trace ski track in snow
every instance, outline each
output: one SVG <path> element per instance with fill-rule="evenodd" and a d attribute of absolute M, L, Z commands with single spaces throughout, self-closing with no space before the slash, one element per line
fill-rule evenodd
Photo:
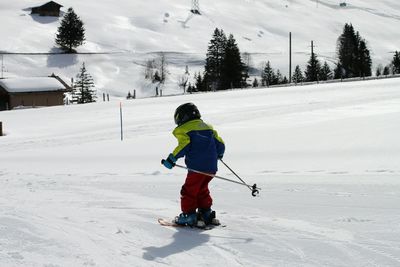
<path fill-rule="evenodd" d="M 399 250 L 395 249 L 400 239 L 394 239 L 391 243 L 358 234 L 354 235 L 353 230 L 345 230 L 347 225 L 365 225 L 374 224 L 374 220 L 350 218 L 336 221 L 334 227 L 301 219 L 280 218 L 273 215 L 262 216 L 260 212 L 270 199 L 280 195 L 282 199 L 294 194 L 309 194 L 313 197 L 325 191 L 323 196 L 330 199 L 338 198 L 328 190 L 311 192 L 307 186 L 304 192 L 284 190 L 288 185 L 275 185 L 272 192 L 265 192 L 245 214 L 241 215 L 236 210 L 224 205 L 219 217 L 226 221 L 229 226 L 206 231 L 160 227 L 156 221 L 157 216 L 168 216 L 174 213 L 176 203 L 167 197 L 156 201 L 141 190 L 151 181 L 144 180 L 134 187 L 128 177 L 113 174 L 108 176 L 93 175 L 85 179 L 69 175 L 47 176 L 33 173 L 27 174 L 2 173 L 0 182 L 7 199 L 0 198 L 2 212 L 0 234 L 1 252 L 0 263 L 9 266 L 39 266 L 39 262 L 61 266 L 107 266 L 117 260 L 122 267 L 136 261 L 137 266 L 150 264 L 179 266 L 190 258 L 205 255 L 213 258 L 214 263 L 232 266 L 283 266 L 289 264 L 309 266 L 344 266 L 335 257 L 323 254 L 329 251 L 338 251 L 343 263 L 351 259 L 360 266 L 382 266 L 382 261 L 390 266 L 399 263 Z M 160 187 L 171 189 L 175 195 L 180 185 L 165 183 Z M 216 195 L 222 199 L 229 198 L 229 192 L 214 189 Z M 195 266 L 201 266 L 207 262 L 197 258 Z M 58 257 L 64 257 L 63 264 L 57 265 Z M 148 239 L 149 232 L 157 233 L 152 239 Z M 319 247 L 323 247 L 322 251 L 312 251 Z M 373 195 L 366 200 L 377 199 Z M 286 194 L 276 193 L 278 189 Z M 6 179 L 5 175 L 14 179 Z M 290 205 L 298 206 L 289 201 Z"/>

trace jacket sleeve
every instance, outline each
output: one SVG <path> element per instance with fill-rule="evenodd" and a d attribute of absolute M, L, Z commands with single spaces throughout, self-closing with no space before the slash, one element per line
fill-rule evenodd
<path fill-rule="evenodd" d="M 216 145 L 217 154 L 220 155 L 224 154 L 225 150 L 225 146 L 224 142 L 220 136 L 218 135 L 217 131 L 213 129 L 213 132 Z"/>
<path fill-rule="evenodd" d="M 186 131 L 183 130 L 179 128 L 177 128 L 173 131 L 173 135 L 177 138 L 178 142 L 178 146 L 176 147 L 172 153 L 176 159 L 183 157 L 184 156 L 185 156 L 187 150 L 190 143 L 190 138 L 186 132 Z"/>

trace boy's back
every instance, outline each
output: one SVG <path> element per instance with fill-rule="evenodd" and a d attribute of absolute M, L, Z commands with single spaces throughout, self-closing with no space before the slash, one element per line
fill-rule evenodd
<path fill-rule="evenodd" d="M 188 168 L 204 172 L 215 173 L 217 170 L 217 165 L 218 155 L 223 154 L 224 146 L 222 139 L 218 135 L 218 134 L 212 127 L 212 126 L 205 123 L 200 119 L 192 120 L 176 128 L 173 132 L 174 136 L 178 139 L 178 145 L 172 154 L 177 158 L 185 156 L 185 162 Z"/>

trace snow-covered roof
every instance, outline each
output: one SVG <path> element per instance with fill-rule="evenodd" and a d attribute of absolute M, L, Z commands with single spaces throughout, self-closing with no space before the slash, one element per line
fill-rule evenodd
<path fill-rule="evenodd" d="M 57 3 L 53 1 L 50 1 L 40 6 L 37 7 L 44 7 L 50 5 L 62 7 L 64 7 L 58 3 Z"/>
<path fill-rule="evenodd" d="M 66 87 L 59 81 L 55 78 L 51 77 L 26 77 L 22 78 L 14 78 L 0 79 L 0 86 L 4 88 L 7 92 L 12 93 L 35 92 L 61 91 L 66 90 Z"/>

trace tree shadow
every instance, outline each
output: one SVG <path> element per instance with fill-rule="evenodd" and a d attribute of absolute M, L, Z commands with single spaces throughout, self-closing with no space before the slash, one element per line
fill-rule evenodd
<path fill-rule="evenodd" d="M 47 62 L 47 66 L 50 67 L 61 68 L 65 68 L 70 66 L 75 65 L 78 63 L 78 55 L 75 53 L 64 53 L 61 49 L 54 47 L 50 50 L 50 54 L 48 55 Z"/>
<path fill-rule="evenodd" d="M 185 229 L 183 228 L 177 228 L 178 230 L 173 236 L 173 240 L 170 244 L 160 247 L 150 247 L 142 248 L 146 251 L 143 253 L 143 257 L 145 260 L 152 261 L 156 260 L 158 258 L 165 258 L 175 254 L 181 253 L 190 250 L 203 244 L 209 242 L 210 236 L 201 231 Z"/>

